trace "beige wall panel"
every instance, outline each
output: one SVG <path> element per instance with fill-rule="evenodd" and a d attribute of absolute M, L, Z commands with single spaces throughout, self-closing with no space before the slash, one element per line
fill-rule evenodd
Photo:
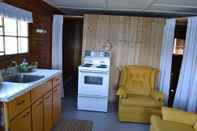
<path fill-rule="evenodd" d="M 136 17 L 120 16 L 98 15 L 84 15 L 84 23 L 83 46 L 83 57 L 85 50 L 106 50 L 111 48 L 110 52 L 112 56 L 111 61 L 111 67 L 110 90 L 110 99 L 111 101 L 115 100 L 115 93 L 118 87 L 119 76 L 121 67 L 128 64 L 132 64 L 147 65 L 157 68 L 159 68 L 160 60 L 161 46 L 163 34 L 163 30 L 165 22 L 165 20 L 161 18 L 147 17 Z"/>

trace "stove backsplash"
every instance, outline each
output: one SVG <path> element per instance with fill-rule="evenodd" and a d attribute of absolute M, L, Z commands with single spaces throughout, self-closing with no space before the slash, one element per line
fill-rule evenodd
<path fill-rule="evenodd" d="M 110 53 L 105 51 L 96 51 L 90 50 L 86 50 L 85 53 L 85 58 L 86 56 L 97 57 L 110 57 Z"/>

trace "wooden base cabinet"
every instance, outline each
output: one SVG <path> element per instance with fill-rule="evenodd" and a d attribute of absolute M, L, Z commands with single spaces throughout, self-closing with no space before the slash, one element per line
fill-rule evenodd
<path fill-rule="evenodd" d="M 10 131 L 31 131 L 31 111 L 32 110 L 28 109 L 26 110 L 15 118 L 14 120 L 10 122 Z"/>
<path fill-rule="evenodd" d="M 7 103 L 3 103 L 4 108 L 5 124 L 5 131 L 51 131 L 51 130 L 53 126 L 59 118 L 61 111 L 61 106 L 60 89 L 61 77 L 57 76 L 40 86 L 33 89 L 25 94 L 20 96 L 13 100 Z"/>
<path fill-rule="evenodd" d="M 41 97 L 37 102 L 33 103 L 32 108 L 32 131 L 44 131 L 43 122 L 43 105 L 44 107 L 43 103 L 44 105 L 43 100 Z"/>

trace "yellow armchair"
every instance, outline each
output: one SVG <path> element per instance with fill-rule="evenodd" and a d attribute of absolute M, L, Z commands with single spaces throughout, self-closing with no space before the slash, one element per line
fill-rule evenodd
<path fill-rule="evenodd" d="M 164 98 L 162 93 L 154 89 L 155 85 L 155 80 L 157 72 L 157 70 L 153 68 L 145 66 L 130 65 L 126 65 L 123 69 L 121 73 L 119 85 L 119 90 L 118 88 L 117 94 L 119 97 L 119 103 L 118 116 L 120 121 L 129 122 L 136 122 L 149 123 L 151 115 L 160 115 L 161 113 L 161 108 L 163 104 L 163 98 Z"/>
<path fill-rule="evenodd" d="M 183 111 L 181 110 L 166 107 L 162 107 L 162 117 L 156 116 L 151 116 L 151 122 L 150 131 L 197 131 L 197 114 Z"/>

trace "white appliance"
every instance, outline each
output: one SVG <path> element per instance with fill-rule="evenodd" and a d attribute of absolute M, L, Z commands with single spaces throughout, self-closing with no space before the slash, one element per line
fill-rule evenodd
<path fill-rule="evenodd" d="M 84 63 L 78 68 L 79 70 L 78 83 L 78 110 L 85 110 L 94 111 L 107 112 L 108 106 L 108 100 L 109 86 L 110 66 L 110 54 L 106 52 L 98 51 L 99 52 L 91 51 L 86 51 L 86 54 L 84 58 Z"/>

